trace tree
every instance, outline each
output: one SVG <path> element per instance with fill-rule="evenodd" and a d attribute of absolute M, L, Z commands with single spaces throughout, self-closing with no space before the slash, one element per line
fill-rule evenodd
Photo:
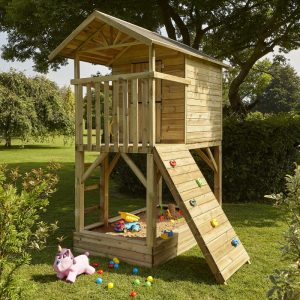
<path fill-rule="evenodd" d="M 275 61 L 269 69 L 269 73 L 272 74 L 272 79 L 267 86 L 263 92 L 263 93 L 258 96 L 257 100 L 257 104 L 254 109 L 265 113 L 273 113 L 295 111 L 300 111 L 300 77 L 296 73 L 295 69 L 287 63 L 282 64 L 281 62 Z"/>
<path fill-rule="evenodd" d="M 64 105 L 66 113 L 71 117 L 73 118 L 75 114 L 75 96 L 70 86 L 66 87 L 64 87 L 60 90 Z"/>
<path fill-rule="evenodd" d="M 277 46 L 285 53 L 300 46 L 300 6 L 298 0 L 213 0 L 190 0 L 154 0 L 144 1 L 130 0 L 122 2 L 115 0 L 74 1 L 36 0 L 18 1 L 2 0 L 0 4 L 0 30 L 8 32 L 8 44 L 3 47 L 2 57 L 8 60 L 33 58 L 37 70 L 46 72 L 49 66 L 47 56 L 83 19 L 95 9 L 108 13 L 152 30 L 156 30 L 165 25 L 168 36 L 207 53 L 229 62 L 239 70 L 231 83 L 228 93 L 229 100 L 234 111 L 245 112 L 245 105 L 242 101 L 240 93 L 240 87 L 247 77 L 254 64 Z M 59 58 L 50 64 L 53 69 L 58 68 L 60 64 L 65 64 L 66 60 Z"/>
<path fill-rule="evenodd" d="M 62 135 L 71 136 L 74 130 L 73 117 L 67 114 L 59 89 L 55 83 L 42 76 L 38 76 L 31 78 L 26 77 L 23 73 L 15 71 L 11 69 L 8 73 L 4 72 L 0 73 L 0 135 L 5 139 L 7 147 L 11 146 L 11 138 L 16 137 L 21 138 L 23 141 L 30 138 L 41 139 L 56 135 Z"/>

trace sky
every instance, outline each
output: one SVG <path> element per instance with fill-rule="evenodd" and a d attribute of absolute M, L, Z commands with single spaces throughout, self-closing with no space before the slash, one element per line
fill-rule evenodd
<path fill-rule="evenodd" d="M 51 71 L 45 75 L 51 80 L 55 81 L 60 87 L 67 86 L 70 84 L 70 81 L 73 77 L 73 60 L 69 60 L 69 64 L 61 67 L 57 72 Z M 11 68 L 21 71 L 28 75 L 32 76 L 38 74 L 33 69 L 33 64 L 32 60 L 27 60 L 23 62 L 14 61 L 16 62 L 8 62 L 0 58 L 0 72 L 7 71 Z M 97 66 L 87 63 L 81 63 L 81 77 L 90 77 L 92 74 L 96 74 L 98 70 L 103 74 L 107 74 L 108 72 L 107 68 Z M 289 59 L 290 63 L 296 70 L 300 77 L 300 49 L 287 53 L 285 56 Z M 6 44 L 6 34 L 0 31 L 0 50 L 2 45 Z M 272 58 L 272 54 L 269 54 L 265 57 Z"/>

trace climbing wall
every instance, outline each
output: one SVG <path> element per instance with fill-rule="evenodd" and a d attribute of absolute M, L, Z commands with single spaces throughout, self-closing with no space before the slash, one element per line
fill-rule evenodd
<path fill-rule="evenodd" d="M 211 270 L 219 283 L 224 283 L 244 264 L 249 261 L 249 257 L 247 253 L 210 188 L 189 151 L 184 145 L 157 145 L 154 150 L 154 155 L 156 163 L 162 175 L 178 205 L 182 210 L 185 218 Z"/>

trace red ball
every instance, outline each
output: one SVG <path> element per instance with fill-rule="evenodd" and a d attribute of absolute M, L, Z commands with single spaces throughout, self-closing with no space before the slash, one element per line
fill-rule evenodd
<path fill-rule="evenodd" d="M 101 275 L 105 272 L 101 269 L 96 272 L 100 275 Z"/>
<path fill-rule="evenodd" d="M 109 264 L 108 267 L 110 268 L 114 268 L 114 265 L 113 264 Z"/>
<path fill-rule="evenodd" d="M 93 262 L 91 265 L 95 268 L 96 268 L 100 265 L 96 262 Z"/>
<path fill-rule="evenodd" d="M 133 298 L 138 294 L 134 291 L 133 290 L 130 294 L 130 297 Z"/>

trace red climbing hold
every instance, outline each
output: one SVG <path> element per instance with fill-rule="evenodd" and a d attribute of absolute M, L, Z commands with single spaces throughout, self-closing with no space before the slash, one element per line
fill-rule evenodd
<path fill-rule="evenodd" d="M 171 160 L 170 163 L 171 166 L 174 167 L 176 166 L 176 161 L 175 160 Z"/>

